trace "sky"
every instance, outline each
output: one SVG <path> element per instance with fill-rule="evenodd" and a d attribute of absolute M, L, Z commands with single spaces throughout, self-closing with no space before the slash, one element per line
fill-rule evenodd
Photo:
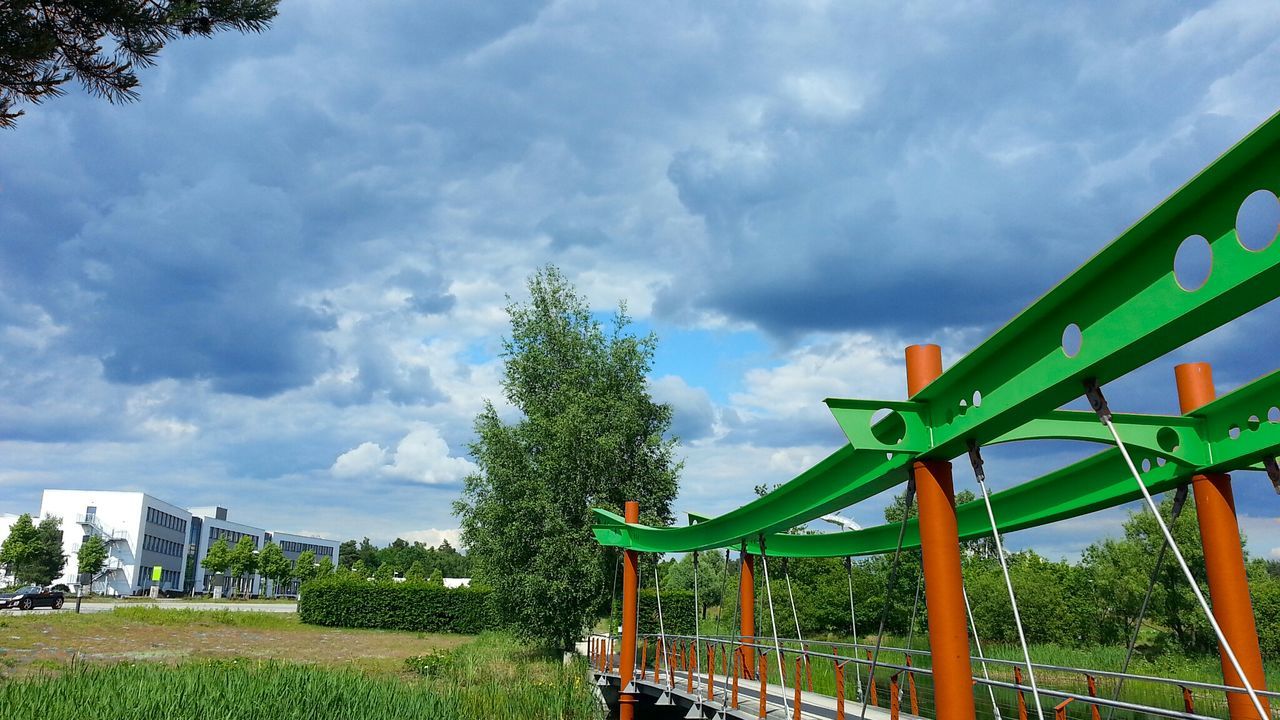
<path fill-rule="evenodd" d="M 549 262 L 559 266 L 603 319 L 623 300 L 640 330 L 660 338 L 650 391 L 673 406 L 684 466 L 676 509 L 717 515 L 751 499 L 754 485 L 784 482 L 844 443 L 823 397 L 903 398 L 903 346 L 934 341 L 950 365 L 1280 107 L 1280 16 L 1264 2 L 1010 4 L 989 2 L 510 3 L 286 0 L 269 32 L 174 41 L 141 77 L 141 102 L 117 107 L 78 91 L 33 107 L 0 142 L 0 513 L 36 512 L 43 488 L 139 489 L 179 504 L 230 506 L 232 519 L 329 537 L 458 541 L 452 506 L 469 471 L 473 419 L 487 398 L 503 409 L 500 349 L 508 299 L 521 300 L 529 274 Z M 1115 410 L 1176 413 L 1172 365 L 1193 359 L 1214 362 L 1220 392 L 1274 369 L 1280 305 L 1272 303 L 1114 384 L 1107 394 Z M 1069 559 L 1098 538 L 1119 535 L 1126 507 L 1008 536 L 1009 545 Z M 1235 486 L 1251 553 L 1280 559 L 1280 501 L 1259 473 L 1238 474 Z M 1042 474 L 1097 448 L 1035 444 L 989 451 L 987 473 L 997 490 Z M 865 525 L 880 521 L 883 496 L 845 512 Z M 957 490 L 974 486 L 957 464 Z"/>

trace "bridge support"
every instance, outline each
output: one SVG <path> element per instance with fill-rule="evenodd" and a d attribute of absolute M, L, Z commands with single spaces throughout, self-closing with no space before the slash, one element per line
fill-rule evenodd
<path fill-rule="evenodd" d="M 744 550 L 740 554 L 739 612 L 742 661 L 740 665 L 745 678 L 752 678 L 756 666 L 753 645 L 755 630 L 754 556 Z"/>
<path fill-rule="evenodd" d="M 619 720 L 633 720 L 635 713 L 635 706 L 639 699 L 636 693 L 625 691 L 634 679 L 637 634 L 638 553 L 632 550 L 623 550 L 623 592 L 621 642 L 619 663 L 620 685 L 621 693 L 619 697 Z M 639 523 L 639 505 L 637 501 L 626 501 L 624 515 L 627 523 Z"/>
<path fill-rule="evenodd" d="M 1192 480 L 1197 517 L 1201 534 L 1213 612 L 1250 683 L 1257 690 L 1265 689 L 1265 678 L 1246 573 L 1230 475 L 1218 473 L 1207 475 L 1195 475 Z M 1185 415 L 1216 399 L 1211 366 L 1207 363 L 1190 363 L 1175 366 L 1175 375 L 1181 410 Z M 1259 720 L 1257 711 L 1247 693 L 1228 693 L 1229 714 L 1232 720 Z M 1243 688 L 1243 683 L 1220 648 L 1224 684 Z M 1269 710 L 1267 698 L 1261 698 L 1265 708 Z"/>
<path fill-rule="evenodd" d="M 937 720 L 975 720 L 975 708 L 968 632 L 964 607 L 963 583 L 951 467 L 950 461 L 924 460 L 913 465 L 919 513 L 929 635 L 932 652 Z M 941 349 L 936 345 L 914 345 L 906 348 L 906 360 L 908 395 L 913 396 L 942 373 Z"/>

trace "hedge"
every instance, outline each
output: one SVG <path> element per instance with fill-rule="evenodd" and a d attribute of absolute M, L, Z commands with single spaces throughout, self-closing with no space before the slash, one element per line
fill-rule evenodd
<path fill-rule="evenodd" d="M 686 591 L 665 591 L 661 593 L 662 625 L 668 635 L 695 635 L 694 615 L 694 594 Z M 641 590 L 638 594 L 638 632 L 656 634 L 661 632 L 657 607 L 656 594 L 651 590 Z M 614 621 L 615 629 L 620 623 L 620 602 L 615 602 Z M 712 630 L 704 624 L 702 631 L 704 635 Z"/>
<path fill-rule="evenodd" d="M 306 583 L 300 590 L 298 613 L 302 623 L 326 626 L 407 630 L 423 632 L 439 632 L 474 634 L 498 627 L 490 601 L 491 591 L 487 589 L 449 588 L 417 582 L 374 582 L 353 578 L 326 578 Z"/>

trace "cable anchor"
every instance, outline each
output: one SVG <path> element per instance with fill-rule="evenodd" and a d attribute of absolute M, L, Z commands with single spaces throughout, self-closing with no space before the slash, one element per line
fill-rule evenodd
<path fill-rule="evenodd" d="M 1086 392 L 1086 396 L 1092 408 L 1099 418 L 1105 424 L 1109 424 L 1112 419 L 1112 414 L 1101 388 L 1098 383 L 1096 378 L 1089 378 L 1084 381 L 1084 385 Z"/>
<path fill-rule="evenodd" d="M 1268 476 L 1277 494 L 1280 494 L 1280 467 L 1275 456 L 1268 456 L 1263 459 L 1263 463 L 1265 467 Z"/>

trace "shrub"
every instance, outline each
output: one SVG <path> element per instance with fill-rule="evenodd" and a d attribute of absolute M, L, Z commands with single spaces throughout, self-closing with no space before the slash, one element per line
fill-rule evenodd
<path fill-rule="evenodd" d="M 660 625 L 655 592 L 651 590 L 641 590 L 638 594 L 638 632 L 642 634 L 648 633 L 657 634 L 664 630 L 667 635 L 695 635 L 694 611 L 694 593 L 683 591 L 665 591 L 661 593 L 662 621 Z M 620 624 L 621 611 L 620 603 L 616 603 L 614 613 L 614 628 Z M 711 631 L 709 627 L 703 627 L 702 631 L 705 635 Z"/>
<path fill-rule="evenodd" d="M 491 590 L 464 588 L 449 589 L 424 583 L 374 583 L 356 578 L 335 576 L 306 583 L 301 589 L 298 607 L 299 617 L 303 623 L 329 626 L 475 634 L 497 626 L 490 604 Z"/>

